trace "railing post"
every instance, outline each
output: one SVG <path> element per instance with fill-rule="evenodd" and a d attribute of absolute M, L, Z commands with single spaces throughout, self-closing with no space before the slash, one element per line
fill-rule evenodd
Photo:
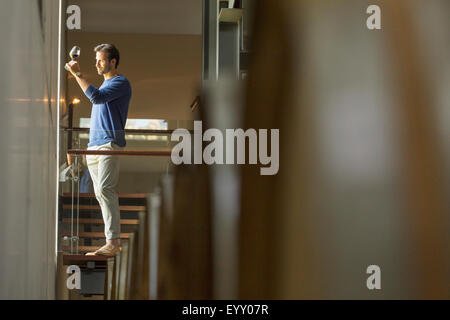
<path fill-rule="evenodd" d="M 73 128 L 73 103 L 69 103 L 68 108 L 68 128 L 71 129 Z M 68 133 L 68 150 L 72 149 L 72 130 L 69 130 Z"/>

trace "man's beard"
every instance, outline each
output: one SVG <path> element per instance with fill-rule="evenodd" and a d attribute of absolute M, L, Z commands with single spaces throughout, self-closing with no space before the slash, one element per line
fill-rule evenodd
<path fill-rule="evenodd" d="M 109 66 L 106 66 L 102 69 L 97 69 L 98 74 L 101 75 L 108 73 L 110 70 Z"/>

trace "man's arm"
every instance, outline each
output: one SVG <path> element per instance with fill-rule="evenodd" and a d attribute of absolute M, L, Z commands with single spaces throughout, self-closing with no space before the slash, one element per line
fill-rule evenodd
<path fill-rule="evenodd" d="M 69 70 L 76 80 L 83 92 L 84 93 L 91 84 L 81 75 L 79 76 L 76 75 L 76 73 L 80 72 L 80 68 L 78 62 L 76 61 L 71 61 L 66 64 L 66 65 Z"/>
<path fill-rule="evenodd" d="M 82 75 L 78 76 L 74 75 L 74 76 L 76 80 L 83 92 L 85 92 L 90 85 L 91 85 Z"/>
<path fill-rule="evenodd" d="M 78 62 L 74 61 L 69 61 L 66 65 L 69 70 L 75 78 L 83 92 L 89 99 L 93 104 L 100 104 L 108 102 L 118 98 L 126 93 L 130 90 L 128 82 L 119 80 L 113 81 L 106 87 L 102 89 L 98 89 L 87 81 L 82 75 L 77 75 L 80 69 Z"/>
<path fill-rule="evenodd" d="M 93 104 L 102 104 L 116 99 L 128 93 L 129 91 L 129 87 L 128 82 L 117 78 L 112 80 L 107 86 L 101 89 L 96 89 L 93 85 L 89 85 L 87 89 L 85 90 L 85 94 Z"/>

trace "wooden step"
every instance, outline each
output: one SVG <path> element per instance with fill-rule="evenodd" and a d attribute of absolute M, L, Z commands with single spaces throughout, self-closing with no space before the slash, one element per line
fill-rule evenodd
<path fill-rule="evenodd" d="M 142 211 L 146 211 L 146 207 L 144 206 L 119 206 L 120 211 L 134 211 L 138 212 Z M 100 211 L 101 209 L 99 205 L 79 205 L 79 209 L 82 210 L 96 210 Z M 63 207 L 63 209 L 72 209 L 72 205 L 70 204 L 64 204 Z M 73 207 L 75 211 L 77 209 L 77 205 L 75 205 Z"/>
<path fill-rule="evenodd" d="M 143 193 L 119 193 L 118 196 L 120 198 L 139 199 L 145 199 L 147 198 L 147 194 Z M 93 193 L 80 193 L 80 198 L 95 198 L 95 194 Z M 71 198 L 72 197 L 72 193 L 63 193 L 63 197 L 67 198 Z M 75 199 L 77 196 L 76 192 L 74 195 Z"/>
<path fill-rule="evenodd" d="M 97 263 L 96 264 L 100 263 L 101 265 L 106 263 L 109 259 L 113 259 L 113 257 L 105 256 L 87 256 L 83 254 L 63 254 L 63 264 L 65 265 L 69 265 L 76 264 L 74 265 L 85 264 L 92 261 Z"/>
<path fill-rule="evenodd" d="M 84 218 L 80 218 L 79 221 L 79 223 L 84 224 L 104 224 L 104 223 L 103 219 Z M 123 225 L 137 225 L 139 224 L 139 220 L 137 219 L 120 219 L 120 224 Z M 62 221 L 64 223 L 71 223 L 71 218 L 63 218 Z M 75 225 L 77 223 L 77 219 L 75 217 L 74 221 Z"/>
<path fill-rule="evenodd" d="M 78 252 L 84 253 L 89 252 L 93 252 L 101 248 L 103 246 L 80 246 L 79 244 L 78 248 Z M 70 251 L 71 247 L 69 246 L 63 246 L 63 250 L 66 251 Z M 74 251 L 76 251 L 76 245 L 74 245 L 73 248 Z"/>
<path fill-rule="evenodd" d="M 101 232 L 79 232 L 79 237 L 86 238 L 105 238 L 105 234 Z M 123 239 L 129 239 L 131 235 L 131 233 L 121 233 L 120 238 Z M 62 236 L 71 236 L 71 233 L 69 232 L 62 232 Z"/>

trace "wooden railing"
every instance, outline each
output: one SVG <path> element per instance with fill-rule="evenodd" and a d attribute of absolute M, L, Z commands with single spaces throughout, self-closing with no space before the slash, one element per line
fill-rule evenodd
<path fill-rule="evenodd" d="M 173 133 L 176 129 L 163 129 L 165 130 L 157 129 L 126 129 L 124 130 L 125 134 L 139 134 L 160 135 L 169 135 Z M 67 127 L 60 128 L 67 132 L 89 132 L 90 128 L 72 127 L 73 128 Z M 187 130 L 191 133 L 195 132 L 192 130 Z"/>
<path fill-rule="evenodd" d="M 75 149 L 71 149 L 66 152 L 70 155 L 107 155 L 130 156 L 171 156 L 171 150 L 149 150 L 145 151 L 135 150 L 95 150 Z"/>

